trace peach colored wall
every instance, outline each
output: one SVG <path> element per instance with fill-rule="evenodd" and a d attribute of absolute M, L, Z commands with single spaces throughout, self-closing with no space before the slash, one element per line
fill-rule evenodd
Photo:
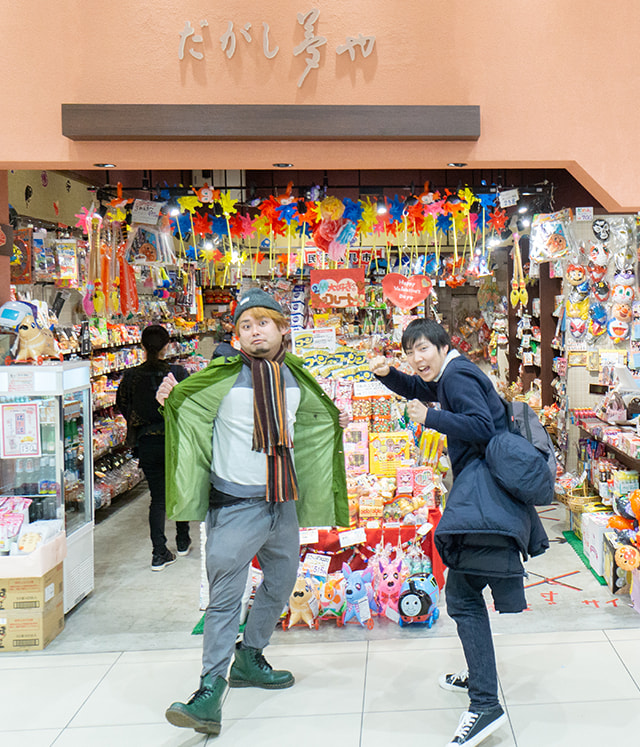
<path fill-rule="evenodd" d="M 475 168 L 566 167 L 610 211 L 640 208 L 638 52 L 640 33 L 640 3 L 605 0 L 396 0 L 392 2 L 329 0 L 268 0 L 221 3 L 200 0 L 137 2 L 130 0 L 13 3 L 0 0 L 4 32 L 0 53 L 4 104 L 0 122 L 0 168 L 86 168 L 97 162 L 113 161 L 121 168 L 270 168 L 275 161 L 293 162 L 297 168 L 444 168 L 449 161 L 462 161 Z M 479 104 L 483 129 L 479 141 L 471 143 L 362 142 L 358 143 L 74 143 L 61 136 L 60 103 L 122 103 Z M 317 31 L 328 38 L 320 68 L 311 72 L 301 89 L 295 85 L 304 65 L 304 54 L 294 58 L 292 50 L 304 37 L 295 15 L 316 6 L 321 11 Z M 204 61 L 178 60 L 179 33 L 188 19 L 194 26 L 207 18 Z M 377 36 L 375 53 L 354 63 L 334 52 L 347 35 L 360 33 Z M 236 55 L 228 61 L 218 40 L 230 19 L 238 28 L 251 21 L 255 40 L 249 46 L 239 34 Z M 281 49 L 271 62 L 262 55 L 261 22 L 270 24 L 272 43 Z"/>

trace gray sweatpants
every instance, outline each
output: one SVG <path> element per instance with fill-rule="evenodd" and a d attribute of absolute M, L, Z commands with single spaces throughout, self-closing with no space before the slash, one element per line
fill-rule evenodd
<path fill-rule="evenodd" d="M 203 635 L 203 662 L 202 675 L 221 676 L 226 678 L 239 627 L 242 598 L 251 561 L 256 555 L 263 573 L 263 580 L 258 589 L 248 616 L 244 632 L 244 645 L 262 650 L 268 644 L 272 633 L 295 584 L 299 560 L 299 526 L 294 502 L 268 503 L 263 499 L 249 499 L 237 504 L 209 510 L 206 520 L 206 560 L 209 585 L 209 602 L 205 615 Z"/>

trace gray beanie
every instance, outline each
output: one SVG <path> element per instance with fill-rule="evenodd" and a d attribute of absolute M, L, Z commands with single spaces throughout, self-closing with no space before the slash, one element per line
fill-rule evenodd
<path fill-rule="evenodd" d="M 249 309 L 257 307 L 271 309 L 284 315 L 282 307 L 277 303 L 273 297 L 264 291 L 258 288 L 254 288 L 247 291 L 238 301 L 233 317 L 233 323 L 236 324 L 242 313 Z"/>

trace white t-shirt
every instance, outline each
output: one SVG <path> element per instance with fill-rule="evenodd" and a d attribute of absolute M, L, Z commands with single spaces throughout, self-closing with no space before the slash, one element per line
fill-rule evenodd
<path fill-rule="evenodd" d="M 265 453 L 252 450 L 254 424 L 252 374 L 249 366 L 243 365 L 241 372 L 229 393 L 223 399 L 219 408 L 213 431 L 213 454 L 211 476 L 211 483 L 220 492 L 239 497 L 263 497 L 266 492 L 266 470 L 267 458 Z M 297 382 L 288 367 L 283 364 L 282 368 L 286 389 L 286 404 L 289 432 L 293 434 L 296 412 L 300 402 L 300 392 Z"/>

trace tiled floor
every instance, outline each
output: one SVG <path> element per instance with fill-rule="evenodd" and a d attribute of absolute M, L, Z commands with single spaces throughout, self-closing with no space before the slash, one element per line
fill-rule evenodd
<path fill-rule="evenodd" d="M 372 632 L 360 628 L 277 631 L 267 654 L 275 667 L 293 670 L 297 685 L 285 691 L 230 690 L 224 703 L 222 735 L 213 739 L 169 725 L 164 718 L 165 707 L 175 700 L 185 700 L 198 683 L 201 639 L 188 633 L 198 619 L 199 562 L 196 552 L 160 574 L 150 574 L 145 543 L 144 502 L 142 498 L 96 527 L 97 591 L 68 616 L 66 630 L 43 652 L 0 656 L 0 746 L 5 747 L 86 747 L 143 747 L 213 745 L 236 747 L 328 747 L 389 747 L 390 743 L 442 747 L 452 735 L 467 701 L 463 695 L 439 689 L 438 674 L 463 668 L 461 648 L 445 613 L 431 630 L 403 628 L 379 621 Z M 567 546 L 555 543 L 545 558 L 533 562 L 540 575 L 581 570 L 571 581 L 580 591 L 548 584 L 530 589 L 531 610 L 518 616 L 493 616 L 501 695 L 510 722 L 482 744 L 487 746 L 558 747 L 632 743 L 640 728 L 640 616 L 626 605 L 627 597 L 607 606 L 613 597 L 597 583 Z M 113 564 L 114 555 L 124 559 L 123 549 L 136 535 L 137 544 L 120 564 Z M 552 538 L 560 537 L 561 520 L 549 528 Z M 548 590 L 558 592 L 552 605 Z M 583 603 L 594 598 L 599 606 Z"/>

